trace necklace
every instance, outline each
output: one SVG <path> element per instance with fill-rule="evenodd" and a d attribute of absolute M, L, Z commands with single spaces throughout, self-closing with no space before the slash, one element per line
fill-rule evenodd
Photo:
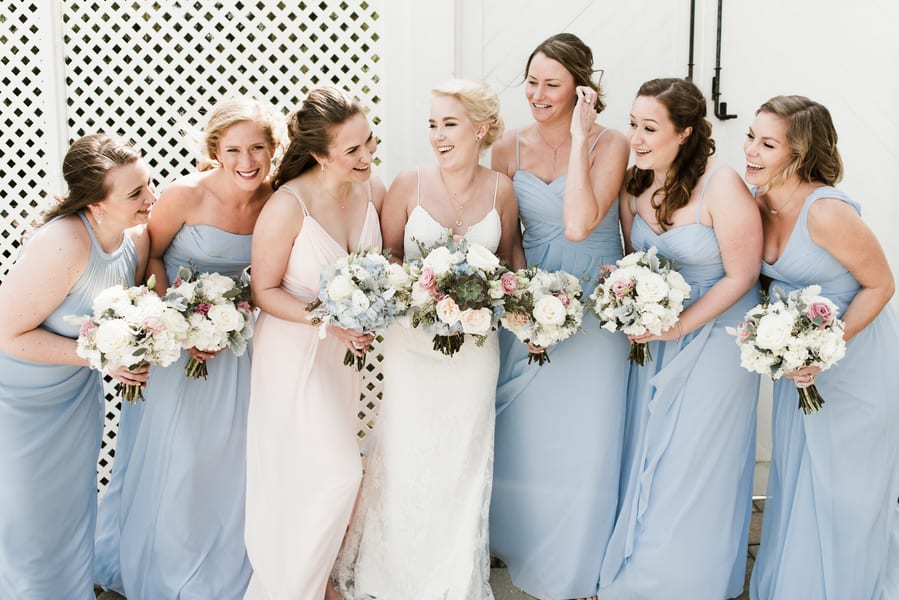
<path fill-rule="evenodd" d="M 322 181 L 321 187 L 324 192 L 335 202 L 336 202 L 341 210 L 345 209 L 347 200 L 350 198 L 351 187 L 345 197 L 341 200 L 331 192 Z"/>
<path fill-rule="evenodd" d="M 559 150 L 569 139 L 568 135 L 564 136 L 562 140 L 558 144 L 554 146 L 548 142 L 546 140 L 542 135 L 538 127 L 537 133 L 542 143 L 552 150 L 553 154 L 552 163 L 552 169 L 551 178 L 555 178 L 557 159 L 557 155 Z"/>
<path fill-rule="evenodd" d="M 786 203 L 785 203 L 778 209 L 772 208 L 769 202 L 767 192 L 764 196 L 764 200 L 765 204 L 769 211 L 771 215 L 776 215 L 783 211 L 786 207 L 790 205 L 797 196 L 796 192 L 798 191 L 799 185 L 794 189 Z"/>
<path fill-rule="evenodd" d="M 474 188 L 477 182 L 472 182 L 465 191 L 463 195 L 462 191 L 458 193 L 451 192 L 444 179 L 442 170 L 438 169 L 438 172 L 441 182 L 449 200 L 452 208 L 456 216 L 456 220 L 454 222 L 457 227 L 461 227 L 464 222 L 464 210 L 471 197 L 471 192 Z M 462 202 L 457 198 L 461 195 L 465 196 Z M 455 207 L 458 203 L 458 209 Z"/>

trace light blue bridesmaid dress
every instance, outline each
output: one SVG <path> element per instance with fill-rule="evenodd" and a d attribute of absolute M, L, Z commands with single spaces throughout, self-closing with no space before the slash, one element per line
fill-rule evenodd
<path fill-rule="evenodd" d="M 117 441 L 125 450 L 115 458 L 110 486 L 101 503 L 97 539 L 98 583 L 136 599 L 174 599 L 213 598 L 221 600 L 242 599 L 251 573 L 244 542 L 247 413 L 249 400 L 250 350 L 238 358 L 227 348 L 208 362 L 208 379 L 188 379 L 183 372 L 190 355 L 186 351 L 169 367 L 152 369 L 142 404 L 125 407 L 124 424 Z M 163 258 L 170 283 L 176 277 L 179 266 L 191 262 L 200 272 L 216 272 L 236 278 L 250 262 L 251 235 L 234 234 L 208 225 L 185 225 L 178 231 Z"/>
<path fill-rule="evenodd" d="M 848 342 L 845 358 L 816 377 L 815 385 L 826 402 L 819 412 L 805 416 L 797 407 L 797 391 L 794 383 L 784 378 L 775 382 L 773 406 L 773 446 L 760 550 L 752 574 L 750 597 L 756 600 L 783 600 L 796 598 L 874 600 L 899 597 L 899 554 L 889 544 L 897 544 L 899 476 L 899 320 L 888 305 L 872 322 Z M 860 288 L 858 281 L 829 253 L 812 241 L 807 228 L 808 208 L 821 197 L 834 198 L 847 202 L 859 213 L 859 205 L 835 188 L 824 186 L 815 190 L 806 200 L 782 256 L 773 264 L 762 263 L 762 273 L 772 279 L 771 285 L 787 292 L 813 284 L 822 286 L 822 294 L 837 304 L 842 315 Z"/>
<path fill-rule="evenodd" d="M 760 378 L 740 367 L 739 348 L 724 328 L 739 325 L 746 311 L 760 301 L 756 285 L 721 315 L 679 340 L 649 342 L 652 359 L 643 366 L 632 364 L 627 395 L 628 406 L 620 510 L 602 568 L 600 594 L 601 600 L 721 600 L 741 594 L 744 582 L 755 451 L 756 411 Z M 637 213 L 631 229 L 632 246 L 638 250 L 656 246 L 659 255 L 671 259 L 691 288 L 691 305 L 725 275 L 718 242 L 713 228 L 699 222 L 703 196 L 697 204 L 695 222 L 656 234 Z M 714 170 L 706 178 L 701 195 L 714 175 Z"/>
<path fill-rule="evenodd" d="M 0 353 L 0 598 L 14 600 L 93 600 L 93 543 L 97 504 L 97 462 L 103 427 L 103 391 L 101 374 L 86 367 L 35 363 Z M 91 237 L 91 251 L 87 266 L 65 300 L 41 325 L 44 329 L 69 338 L 78 338 L 79 326 L 63 321 L 67 315 L 91 315 L 93 299 L 103 290 L 116 284 L 134 285 L 137 256 L 135 246 L 127 235 L 119 249 L 107 254 L 100 247 L 85 217 L 79 213 Z"/>
<path fill-rule="evenodd" d="M 500 330 L 501 362 L 496 400 L 496 427 L 493 492 L 489 518 L 491 553 L 506 562 L 514 585 L 539 598 L 555 600 L 595 595 L 604 550 L 612 528 L 617 503 L 627 369 L 628 340 L 623 335 L 601 330 L 597 319 L 585 313 L 582 331 L 548 350 L 551 362 L 540 366 L 528 363 L 528 348 L 507 331 Z M 592 292 L 601 265 L 614 262 L 622 256 L 617 200 L 601 223 L 583 242 L 566 241 L 562 216 L 565 176 L 547 184 L 531 173 L 518 169 L 513 179 L 524 229 L 523 242 L 527 262 L 549 270 L 564 270 L 583 279 L 584 299 Z"/>

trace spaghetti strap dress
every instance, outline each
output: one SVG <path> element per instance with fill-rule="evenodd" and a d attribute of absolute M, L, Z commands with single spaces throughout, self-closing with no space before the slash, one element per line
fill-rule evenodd
<path fill-rule="evenodd" d="M 899 320 L 889 304 L 877 317 L 847 343 L 846 354 L 835 366 L 817 375 L 815 385 L 826 402 L 818 412 L 806 416 L 797 407 L 797 391 L 794 382 L 783 378 L 774 383 L 772 426 L 772 453 L 760 548 L 751 578 L 750 597 L 754 600 L 782 600 L 799 598 L 879 600 L 899 598 L 899 420 Z M 860 289 L 858 281 L 829 252 L 813 242 L 807 228 L 808 210 L 819 198 L 834 198 L 850 204 L 860 214 L 859 204 L 838 189 L 825 185 L 812 192 L 806 199 L 781 258 L 772 264 L 762 263 L 762 273 L 772 280 L 770 288 L 787 292 L 814 284 L 821 285 L 822 294 L 837 304 L 841 316 Z"/>
<path fill-rule="evenodd" d="M 613 525 L 617 503 L 625 405 L 628 341 L 624 335 L 603 330 L 593 315 L 585 312 L 582 331 L 550 349 L 551 362 L 538 366 L 528 363 L 528 348 L 507 331 L 500 330 L 500 369 L 496 395 L 496 431 L 493 494 L 490 512 L 490 551 L 507 565 L 513 584 L 542 600 L 555 600 L 594 596 L 597 589 L 600 566 Z M 562 213 L 565 177 L 546 183 L 531 173 L 517 168 L 513 178 L 522 223 L 526 262 L 548 270 L 564 270 L 582 279 L 585 299 L 593 290 L 601 266 L 621 259 L 622 252 L 617 199 L 596 229 L 581 243 L 565 239 Z"/>
<path fill-rule="evenodd" d="M 253 572 L 245 597 L 249 600 L 322 600 L 327 582 L 348 525 L 362 475 L 356 412 L 360 396 L 362 374 L 342 364 L 346 347 L 333 336 L 319 337 L 319 327 L 283 320 L 263 311 L 257 321 L 254 339 L 248 433 L 246 543 Z M 311 214 L 297 192 L 288 186 L 281 186 L 299 202 L 305 218 L 291 250 L 281 288 L 307 303 L 318 297 L 320 270 L 348 254 L 346 248 L 333 239 Z M 364 224 L 355 250 L 380 251 L 382 244 L 377 211 L 370 200 L 365 207 Z"/>
<path fill-rule="evenodd" d="M 120 591 L 130 598 L 208 598 L 240 600 L 251 576 L 244 541 L 247 409 L 249 404 L 251 348 L 238 357 L 228 347 L 208 362 L 208 378 L 192 380 L 183 372 L 190 356 L 185 350 L 171 366 L 152 368 L 142 403 L 123 407 L 123 426 L 116 440 L 124 452 L 115 454 L 111 484 L 101 503 L 97 537 L 98 584 Z M 208 225 L 184 225 L 175 235 L 163 258 L 168 281 L 174 281 L 181 266 L 193 265 L 199 272 L 214 272 L 237 279 L 250 262 L 251 235 L 233 233 Z"/>
<path fill-rule="evenodd" d="M 660 598 L 700 600 L 719 600 L 738 596 L 743 591 L 755 453 L 756 411 L 760 377 L 740 367 L 739 347 L 725 328 L 738 326 L 746 311 L 760 302 L 758 286 L 754 286 L 721 315 L 679 340 L 649 342 L 652 359 L 644 367 L 632 363 L 627 396 L 628 408 L 620 510 L 603 564 L 599 594 L 603 600 L 656 600 Z M 694 222 L 657 234 L 635 213 L 630 239 L 635 250 L 657 246 L 659 256 L 669 258 L 691 288 L 690 306 L 726 274 L 714 229 L 700 222 L 703 195 L 717 168 L 706 175 Z"/>
<path fill-rule="evenodd" d="M 383 345 L 383 399 L 375 427 L 358 507 L 334 574 L 343 597 L 351 600 L 396 599 L 490 600 L 487 515 L 491 488 L 495 389 L 499 360 L 496 333 L 491 333 L 482 347 L 469 338 L 454 356 L 445 356 L 432 348 L 432 333 L 395 324 L 386 332 Z M 421 204 L 420 195 L 404 229 L 404 256 L 408 259 L 420 256 L 418 241 L 428 248 L 445 237 L 446 231 Z M 494 189 L 494 207 L 466 231 L 465 238 L 495 252 L 501 237 L 501 220 L 495 208 L 496 193 Z"/>
<path fill-rule="evenodd" d="M 97 509 L 97 463 L 104 423 L 104 394 L 101 374 L 86 367 L 37 363 L 0 353 L 0 536 L 0 598 L 14 600 L 93 600 L 94 537 Z M 78 213 L 91 238 L 90 256 L 85 269 L 61 305 L 50 314 L 40 327 L 56 334 L 75 339 L 80 327 L 64 320 L 67 315 L 91 315 L 93 299 L 103 290 L 114 285 L 134 286 L 137 261 L 137 250 L 127 233 L 120 247 L 111 253 L 103 252 L 84 214 Z"/>

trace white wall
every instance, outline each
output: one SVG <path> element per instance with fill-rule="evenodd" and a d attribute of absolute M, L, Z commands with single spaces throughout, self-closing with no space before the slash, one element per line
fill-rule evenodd
<path fill-rule="evenodd" d="M 633 96 L 642 82 L 657 77 L 688 75 L 690 1 L 649 0 L 609 1 L 569 0 L 439 0 L 435 1 L 389 0 L 385 31 L 386 92 L 391 121 L 382 147 L 383 173 L 388 184 L 397 171 L 433 160 L 427 141 L 428 89 L 450 76 L 485 78 L 499 92 L 507 127 L 512 128 L 527 123 L 530 117 L 521 84 L 525 60 L 535 46 L 548 36 L 566 30 L 581 36 L 593 49 L 596 67 L 604 69 L 607 109 L 600 117 L 601 123 L 624 131 Z M 742 142 L 756 108 L 774 94 L 803 94 L 829 107 L 839 134 L 846 175 L 840 187 L 862 204 L 864 217 L 885 248 L 894 273 L 899 273 L 899 204 L 891 176 L 899 170 L 899 38 L 899 4 L 894 0 L 861 0 L 851 4 L 834 0 L 723 0 L 721 98 L 736 119 L 721 121 L 710 114 L 720 158 L 743 173 Z M 717 0 L 696 0 L 696 13 L 693 79 L 710 98 L 715 65 Z M 770 459 L 770 384 L 764 383 L 759 412 L 758 460 L 763 464 Z M 764 476 L 755 489 L 763 494 Z"/>

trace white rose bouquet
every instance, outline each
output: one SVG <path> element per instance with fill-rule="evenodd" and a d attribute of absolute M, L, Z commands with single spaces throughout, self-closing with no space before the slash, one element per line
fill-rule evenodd
<path fill-rule="evenodd" d="M 183 348 L 196 348 L 202 351 L 217 351 L 229 347 L 237 357 L 246 351 L 248 341 L 253 335 L 253 310 L 250 300 L 250 290 L 248 277 L 245 273 L 237 280 L 218 273 L 200 273 L 192 266 L 180 267 L 176 277 L 166 292 L 164 300 L 179 310 L 188 324 L 182 339 Z M 192 357 L 185 367 L 185 374 L 191 378 L 206 378 L 209 372 L 206 361 L 201 362 Z"/>
<path fill-rule="evenodd" d="M 504 312 L 500 323 L 521 341 L 544 350 L 540 352 L 529 352 L 528 364 L 535 361 L 540 365 L 550 361 L 547 348 L 569 337 L 580 329 L 583 313 L 583 306 L 581 302 L 582 288 L 577 278 L 564 271 L 552 272 L 533 267 L 513 272 L 504 272 L 500 279 L 501 290 L 504 294 Z"/>
<path fill-rule="evenodd" d="M 605 265 L 601 268 L 598 284 L 590 297 L 593 309 L 603 327 L 610 331 L 621 331 L 628 335 L 641 335 L 647 333 L 658 335 L 676 324 L 683 309 L 683 304 L 690 296 L 690 287 L 679 273 L 673 269 L 670 262 L 657 256 L 657 250 L 654 246 L 645 251 L 633 252 L 618 260 L 615 265 Z M 629 359 L 642 366 L 648 360 L 653 360 L 646 343 L 631 343 Z"/>
<path fill-rule="evenodd" d="M 411 290 L 411 319 L 413 327 L 421 327 L 434 334 L 433 349 L 451 357 L 461 348 L 467 334 L 475 337 L 477 345 L 482 346 L 486 341 L 488 333 L 496 328 L 502 313 L 503 299 L 500 279 L 506 269 L 495 254 L 483 246 L 463 239 L 456 241 L 447 234 L 445 243 L 429 249 L 422 248 L 422 258 L 412 260 L 407 264 L 413 279 Z"/>
<path fill-rule="evenodd" d="M 845 355 L 844 324 L 837 318 L 838 308 L 832 301 L 820 295 L 821 289 L 817 284 L 785 294 L 779 289 L 774 289 L 774 299 L 768 298 L 747 312 L 742 323 L 736 328 L 727 328 L 728 332 L 736 336 L 741 355 L 741 366 L 749 371 L 768 375 L 775 381 L 785 374 L 807 366 L 817 366 L 823 371 L 833 366 Z M 798 389 L 799 400 L 798 405 L 805 415 L 819 411 L 824 402 L 815 385 Z"/>
<path fill-rule="evenodd" d="M 396 317 L 407 310 L 411 301 L 409 290 L 413 279 L 402 265 L 389 262 L 387 254 L 372 252 L 360 252 L 350 254 L 324 269 L 321 274 L 319 297 L 308 306 L 309 318 L 315 325 L 320 325 L 320 336 L 324 338 L 328 326 L 332 325 L 369 334 L 382 333 Z M 357 356 L 348 349 L 343 360 L 345 365 L 355 365 L 356 371 L 361 371 L 366 361 L 365 355 Z"/>
<path fill-rule="evenodd" d="M 69 316 L 67 321 L 81 324 L 76 353 L 90 362 L 91 367 L 103 371 L 125 366 L 132 368 L 145 364 L 167 366 L 175 361 L 180 355 L 182 334 L 187 328 L 187 323 L 178 311 L 151 291 L 155 278 L 151 277 L 147 285 L 126 288 L 121 285 L 113 286 L 103 291 L 94 299 L 91 316 Z M 130 404 L 143 399 L 141 386 L 118 383 L 117 390 Z"/>

